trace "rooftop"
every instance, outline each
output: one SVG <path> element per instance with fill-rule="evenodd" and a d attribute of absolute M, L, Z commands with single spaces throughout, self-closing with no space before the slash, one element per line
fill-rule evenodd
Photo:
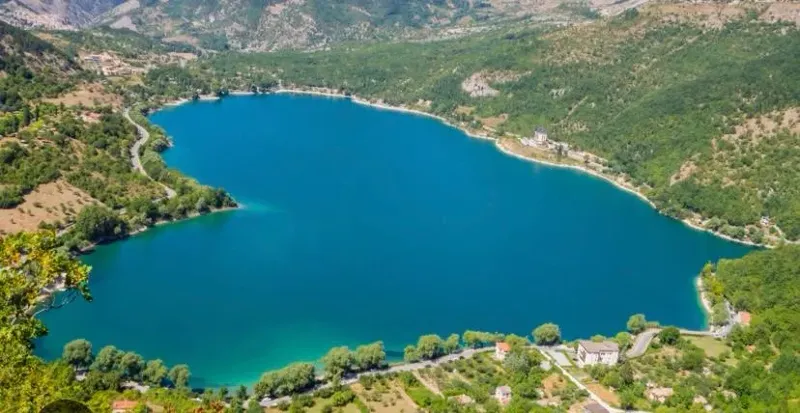
<path fill-rule="evenodd" d="M 131 409 L 135 408 L 138 404 L 138 402 L 137 401 L 127 400 L 115 400 L 112 404 L 112 409 Z"/>
<path fill-rule="evenodd" d="M 619 346 L 615 343 L 610 341 L 596 342 L 584 340 L 579 341 L 579 346 L 583 347 L 586 351 L 591 353 L 604 352 L 619 352 Z"/>
<path fill-rule="evenodd" d="M 750 323 L 751 319 L 751 314 L 748 312 L 744 311 L 740 311 L 739 313 L 738 311 L 738 318 L 741 324 L 747 325 Z"/>
<path fill-rule="evenodd" d="M 510 386 L 506 385 L 495 388 L 497 393 L 498 392 L 505 394 L 511 394 L 511 390 Z"/>
<path fill-rule="evenodd" d="M 597 402 L 593 402 L 584 406 L 584 410 L 588 412 L 595 413 L 608 413 L 608 410 L 598 403 Z"/>
<path fill-rule="evenodd" d="M 501 351 L 506 352 L 510 351 L 511 348 L 509 344 L 505 342 L 497 342 L 495 347 Z"/>

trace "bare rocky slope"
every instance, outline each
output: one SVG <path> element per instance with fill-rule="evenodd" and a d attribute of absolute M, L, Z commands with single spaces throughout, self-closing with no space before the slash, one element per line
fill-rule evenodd
<path fill-rule="evenodd" d="M 501 22 L 529 20 L 562 24 L 594 17 L 606 9 L 624 8 L 626 4 L 634 5 L 648 0 L 625 0 L 621 2 L 604 0 L 338 0 L 128 0 L 9 0 L 0 4 L 0 19 L 18 26 L 57 29 L 71 29 L 101 25 L 128 29 L 169 41 L 187 43 L 206 49 L 232 49 L 267 51 L 286 49 L 320 49 L 332 43 L 348 41 L 408 39 L 423 40 L 461 35 L 482 30 Z"/>

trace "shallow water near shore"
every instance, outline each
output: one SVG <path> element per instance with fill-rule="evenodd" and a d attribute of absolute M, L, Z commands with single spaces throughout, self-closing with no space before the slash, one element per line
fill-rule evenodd
<path fill-rule="evenodd" d="M 104 246 L 82 259 L 92 266 L 93 303 L 77 302 L 42 316 L 51 333 L 37 344 L 38 355 L 56 358 L 67 341 L 84 336 L 98 348 L 109 344 L 172 364 L 189 363 L 196 387 L 253 383 L 263 371 L 301 360 L 316 361 L 329 347 L 383 340 L 389 350 L 398 351 L 424 333 L 447 334 L 472 329 L 528 334 L 535 325 L 550 321 L 558 323 L 567 339 L 622 331 L 629 315 L 640 312 L 655 320 L 692 329 L 704 328 L 705 322 L 693 281 L 704 262 L 743 255 L 750 249 L 693 229 L 659 214 L 635 196 L 597 178 L 571 170 L 538 165 L 502 154 L 488 141 L 468 138 L 462 132 L 429 118 L 371 108 L 342 99 L 286 95 L 230 97 L 218 102 L 191 103 L 158 111 L 151 118 L 172 136 L 176 146 L 165 153 L 167 163 L 206 184 L 223 187 L 247 207 L 162 226 L 120 242 Z"/>

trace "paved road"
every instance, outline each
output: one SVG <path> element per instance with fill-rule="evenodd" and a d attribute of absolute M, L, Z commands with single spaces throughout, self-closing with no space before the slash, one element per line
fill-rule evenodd
<path fill-rule="evenodd" d="M 662 330 L 655 328 L 653 329 L 649 329 L 637 335 L 633 344 L 631 348 L 626 353 L 626 357 L 631 358 L 638 357 L 644 354 L 653 338 Z"/>
<path fill-rule="evenodd" d="M 131 160 L 134 168 L 141 174 L 149 178 L 163 187 L 167 194 L 166 199 L 174 198 L 177 194 L 174 190 L 163 184 L 154 180 L 148 175 L 141 162 L 140 155 L 139 155 L 141 147 L 149 140 L 150 136 L 148 131 L 142 126 L 133 121 L 129 114 L 129 110 L 127 107 L 123 112 L 123 116 L 132 124 L 136 127 L 139 138 L 133 145 L 130 150 Z"/>

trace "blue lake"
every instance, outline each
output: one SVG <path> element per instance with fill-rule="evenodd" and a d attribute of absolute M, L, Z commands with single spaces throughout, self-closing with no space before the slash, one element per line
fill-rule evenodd
<path fill-rule="evenodd" d="M 165 153 L 167 163 L 206 184 L 227 188 L 246 208 L 162 226 L 122 242 L 104 246 L 83 259 L 93 267 L 91 286 L 95 299 L 93 303 L 78 302 L 43 315 L 51 333 L 38 344 L 39 355 L 56 358 L 67 341 L 85 337 L 98 349 L 109 344 L 172 364 L 189 363 L 195 385 L 229 385 L 255 382 L 262 372 L 299 360 L 316 361 L 329 347 L 383 340 L 389 350 L 399 351 L 423 333 L 447 334 L 472 329 L 528 334 L 538 323 L 558 322 L 566 339 L 622 331 L 629 315 L 640 312 L 651 319 L 688 328 L 703 328 L 706 322 L 692 281 L 706 261 L 744 255 L 749 249 L 692 229 L 657 213 L 644 202 L 602 180 L 575 171 L 538 165 L 501 154 L 491 142 L 468 138 L 461 132 L 429 118 L 369 108 L 346 100 L 303 96 L 274 95 L 229 98 L 220 102 L 193 103 L 157 112 L 151 118 L 173 137 L 176 146 Z"/>

